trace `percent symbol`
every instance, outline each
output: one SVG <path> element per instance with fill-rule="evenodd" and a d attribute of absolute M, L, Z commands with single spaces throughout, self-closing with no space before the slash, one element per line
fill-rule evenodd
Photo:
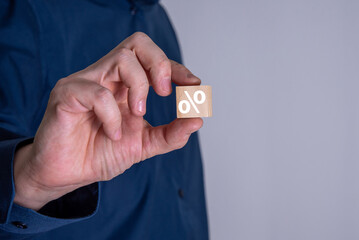
<path fill-rule="evenodd" d="M 188 100 L 181 100 L 179 103 L 178 107 L 179 111 L 183 114 L 186 114 L 190 112 L 191 106 L 192 104 L 192 106 L 196 112 L 196 113 L 200 113 L 196 105 L 197 104 L 202 104 L 205 102 L 206 98 L 206 97 L 205 93 L 201 90 L 196 90 L 193 95 L 193 100 L 191 97 L 188 92 L 189 91 L 184 91 L 185 94 Z M 185 105 L 185 110 L 184 108 Z"/>

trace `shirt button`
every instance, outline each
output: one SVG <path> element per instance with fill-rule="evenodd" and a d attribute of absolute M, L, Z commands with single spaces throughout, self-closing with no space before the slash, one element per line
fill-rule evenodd
<path fill-rule="evenodd" d="M 131 11 L 131 15 L 135 15 L 137 12 L 137 7 L 136 6 L 132 6 L 130 10 Z"/>
<path fill-rule="evenodd" d="M 184 197 L 184 194 L 182 189 L 179 189 L 178 192 L 179 197 L 182 198 Z"/>
<path fill-rule="evenodd" d="M 22 229 L 27 229 L 27 225 L 24 223 L 17 221 L 13 221 L 12 224 L 16 227 Z"/>

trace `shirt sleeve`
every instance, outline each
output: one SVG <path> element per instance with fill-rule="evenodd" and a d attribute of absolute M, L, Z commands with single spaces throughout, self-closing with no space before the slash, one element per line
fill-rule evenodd
<path fill-rule="evenodd" d="M 45 81 L 44 72 L 41 66 L 40 31 L 36 16 L 27 1 L 0 1 L 0 239 L 22 239 L 69 224 L 87 219 L 96 214 L 99 203 L 99 182 L 78 189 L 60 198 L 49 203 L 37 212 L 13 203 L 15 192 L 13 170 L 13 162 L 16 149 L 22 145 L 31 143 L 43 114 L 43 110 L 44 96 L 49 90 Z"/>

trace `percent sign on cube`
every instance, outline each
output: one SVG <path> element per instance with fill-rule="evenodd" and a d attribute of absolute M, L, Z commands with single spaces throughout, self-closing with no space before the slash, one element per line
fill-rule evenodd
<path fill-rule="evenodd" d="M 212 117 L 212 92 L 210 86 L 176 86 L 177 112 L 177 117 L 180 118 L 206 117 Z"/>

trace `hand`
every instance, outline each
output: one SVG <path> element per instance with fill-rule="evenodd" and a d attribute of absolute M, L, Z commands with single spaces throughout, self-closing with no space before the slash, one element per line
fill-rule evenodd
<path fill-rule="evenodd" d="M 121 43 L 109 53 L 97 62 L 83 70 L 58 81 L 51 93 L 45 114 L 34 140 L 33 144 L 20 148 L 16 154 L 14 162 L 15 186 L 16 190 L 15 203 L 35 210 L 39 209 L 48 202 L 58 198 L 80 187 L 98 181 L 109 180 L 122 173 L 136 163 L 156 155 L 165 153 L 183 147 L 187 142 L 190 134 L 198 130 L 202 125 L 202 119 L 177 119 L 167 125 L 152 127 L 142 118 L 146 111 L 146 100 L 150 84 L 158 95 L 166 96 L 171 93 L 171 80 L 178 85 L 195 85 L 200 84 L 200 80 L 191 74 L 184 66 L 169 60 L 160 48 L 154 44 L 148 36 L 142 33 L 136 33 Z"/>

